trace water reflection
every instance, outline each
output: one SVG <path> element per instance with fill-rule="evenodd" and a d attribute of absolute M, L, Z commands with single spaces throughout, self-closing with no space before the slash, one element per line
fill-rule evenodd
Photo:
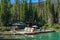
<path fill-rule="evenodd" d="M 32 37 L 33 39 L 34 35 L 26 35 L 24 36 Z"/>

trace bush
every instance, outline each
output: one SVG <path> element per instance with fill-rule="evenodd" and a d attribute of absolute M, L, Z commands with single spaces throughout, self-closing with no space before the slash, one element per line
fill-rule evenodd
<path fill-rule="evenodd" d="M 11 30 L 10 27 L 0 27 L 0 30 L 3 31 L 10 31 Z"/>
<path fill-rule="evenodd" d="M 52 24 L 44 24 L 46 25 L 42 26 L 42 29 L 47 29 L 51 28 Z"/>
<path fill-rule="evenodd" d="M 11 29 L 10 28 L 6 28 L 6 31 L 10 31 Z"/>
<path fill-rule="evenodd" d="M 60 29 L 60 25 L 58 24 L 53 24 L 52 28 L 59 29 Z"/>
<path fill-rule="evenodd" d="M 59 29 L 60 27 L 60 25 L 58 24 L 44 24 L 46 25 L 42 26 L 42 29 Z"/>

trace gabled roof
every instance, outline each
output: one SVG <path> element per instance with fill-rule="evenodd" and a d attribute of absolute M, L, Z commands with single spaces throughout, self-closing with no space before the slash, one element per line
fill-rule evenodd
<path fill-rule="evenodd" d="M 25 25 L 25 23 L 23 22 L 18 21 L 20 20 L 16 20 L 14 21 L 13 21 L 9 24 L 12 25 Z"/>

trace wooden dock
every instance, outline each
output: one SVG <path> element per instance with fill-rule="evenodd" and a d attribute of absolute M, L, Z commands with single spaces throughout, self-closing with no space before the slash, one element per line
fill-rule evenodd
<path fill-rule="evenodd" d="M 16 34 L 23 34 L 32 35 L 36 34 L 43 33 L 55 32 L 55 30 L 44 30 L 40 31 L 36 31 L 32 32 L 20 31 L 16 31 Z"/>
<path fill-rule="evenodd" d="M 40 30 L 42 31 L 38 30 L 37 30 L 33 32 L 29 32 L 22 30 L 18 30 L 20 31 L 12 31 L 0 32 L 0 34 L 22 34 L 31 35 L 43 33 L 55 32 L 55 30 Z"/>

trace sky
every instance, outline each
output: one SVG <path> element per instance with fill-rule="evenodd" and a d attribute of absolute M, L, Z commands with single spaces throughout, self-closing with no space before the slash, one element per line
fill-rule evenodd
<path fill-rule="evenodd" d="M 38 2 L 38 0 L 32 0 L 33 3 Z M 14 3 L 14 0 L 11 0 L 11 3 Z M 44 0 L 39 1 L 42 2 L 46 0 Z M 29 0 L 26 1 L 29 2 Z"/>

